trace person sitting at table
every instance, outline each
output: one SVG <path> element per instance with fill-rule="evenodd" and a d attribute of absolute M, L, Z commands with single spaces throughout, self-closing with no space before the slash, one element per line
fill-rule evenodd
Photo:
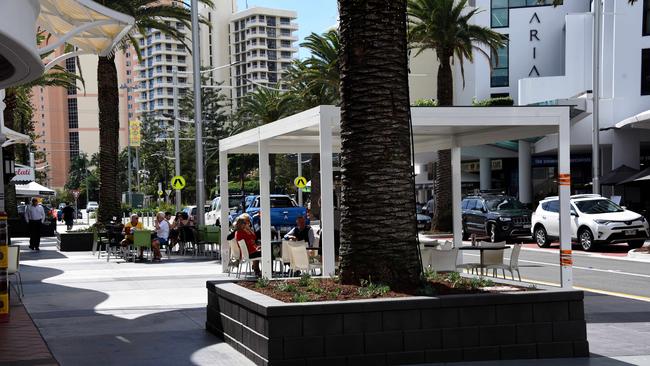
<path fill-rule="evenodd" d="M 142 222 L 139 222 L 139 218 L 137 214 L 132 214 L 130 217 L 130 221 L 123 227 L 122 231 L 122 235 L 124 235 L 124 239 L 122 240 L 120 244 L 123 248 L 134 244 L 134 231 L 139 230 L 144 230 L 144 226 Z M 142 249 L 141 247 L 138 259 L 142 260 L 144 259 L 142 253 Z"/>
<path fill-rule="evenodd" d="M 315 243 L 314 234 L 312 228 L 308 225 L 306 223 L 304 216 L 301 215 L 296 218 L 296 226 L 285 235 L 283 239 L 293 241 L 304 241 L 308 243 L 308 247 L 312 247 Z"/>
<path fill-rule="evenodd" d="M 173 220 L 167 220 L 170 224 L 170 231 L 168 241 L 169 239 L 170 247 L 172 248 L 176 245 L 179 239 L 179 229 L 181 218 L 181 213 L 180 211 L 175 213 L 175 215 Z"/>
<path fill-rule="evenodd" d="M 154 253 L 153 261 L 161 261 L 160 245 L 168 245 L 169 229 L 169 225 L 163 212 L 158 212 L 156 216 L 155 227 L 156 236 L 152 242 L 152 249 Z"/>
<path fill-rule="evenodd" d="M 261 250 L 255 245 L 256 237 L 251 227 L 250 216 L 246 214 L 242 214 L 235 220 L 235 239 L 239 244 L 239 241 L 244 240 L 249 253 L 249 257 L 252 261 L 252 268 L 258 278 L 261 276 L 261 271 L 259 267 L 259 259 L 261 256 Z M 256 261 L 252 259 L 258 258 Z"/>
<path fill-rule="evenodd" d="M 194 242 L 195 235 L 194 234 L 194 229 L 195 229 L 193 221 L 187 212 L 180 212 L 180 218 L 179 223 L 177 227 L 179 231 L 179 240 L 183 242 Z"/>

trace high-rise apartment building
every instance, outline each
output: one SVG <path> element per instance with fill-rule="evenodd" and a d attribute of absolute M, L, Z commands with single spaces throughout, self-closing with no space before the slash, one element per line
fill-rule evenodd
<path fill-rule="evenodd" d="M 142 61 L 135 66 L 134 85 L 129 85 L 135 89 L 134 116 L 139 117 L 145 113 L 164 114 L 172 115 L 174 103 L 173 97 L 174 91 L 173 71 L 178 71 L 177 87 L 179 98 L 192 89 L 192 56 L 188 49 L 179 41 L 174 39 L 158 30 L 150 29 L 145 36 L 139 35 L 135 36 L 141 49 Z M 209 22 L 211 26 L 201 25 L 200 39 L 201 43 L 201 65 L 205 68 L 216 68 L 222 66 L 227 66 L 209 73 L 211 83 L 228 82 L 228 19 L 236 10 L 236 0 L 215 0 L 213 8 L 202 5 L 199 11 L 200 16 Z M 164 21 L 167 26 L 173 27 L 185 34 L 185 43 L 191 48 L 191 29 L 179 21 L 169 19 Z M 181 4 L 176 1 L 170 1 L 171 4 Z"/>
<path fill-rule="evenodd" d="M 241 102 L 241 98 L 259 86 L 265 86 L 283 89 L 287 87 L 280 83 L 286 70 L 296 56 L 298 49 L 295 44 L 298 39 L 294 34 L 298 29 L 296 12 L 284 10 L 254 7 L 234 14 L 230 19 L 230 43 L 231 78 L 233 106 L 237 106 Z"/>

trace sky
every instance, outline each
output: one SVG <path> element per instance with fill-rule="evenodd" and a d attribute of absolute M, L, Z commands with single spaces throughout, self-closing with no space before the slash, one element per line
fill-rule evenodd
<path fill-rule="evenodd" d="M 297 22 L 299 26 L 297 34 L 298 40 L 298 44 L 302 42 L 305 37 L 313 32 L 321 34 L 337 23 L 338 17 L 337 0 L 237 0 L 238 10 L 245 10 L 247 2 L 249 8 L 256 6 L 282 9 L 296 11 L 297 13 Z M 298 55 L 299 59 L 308 56 L 308 52 L 301 48 Z"/>

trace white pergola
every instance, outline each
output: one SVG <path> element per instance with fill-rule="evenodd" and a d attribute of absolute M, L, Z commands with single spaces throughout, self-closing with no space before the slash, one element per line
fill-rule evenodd
<path fill-rule="evenodd" d="M 451 148 L 453 216 L 453 241 L 456 246 L 462 246 L 461 187 L 461 148 L 482 145 L 507 140 L 515 140 L 557 133 L 559 137 L 558 157 L 560 214 L 561 272 L 562 287 L 572 287 L 570 205 L 570 106 L 527 106 L 523 107 L 418 107 L 411 110 L 415 154 Z M 258 154 L 259 158 L 262 253 L 261 264 L 263 276 L 271 278 L 272 272 L 269 186 L 270 178 L 269 154 L 302 153 L 320 153 L 321 192 L 333 192 L 332 154 L 340 152 L 340 108 L 332 106 L 319 106 L 286 118 L 249 130 L 228 138 L 220 140 L 219 148 L 220 154 L 220 191 L 222 202 L 228 202 L 228 154 Z M 321 213 L 323 274 L 334 274 L 335 264 L 334 251 L 333 194 L 323 194 L 321 198 Z M 225 245 L 228 232 L 228 206 L 221 205 L 221 225 L 222 257 L 229 258 L 229 247 Z M 228 261 L 224 259 L 223 264 L 225 271 Z"/>

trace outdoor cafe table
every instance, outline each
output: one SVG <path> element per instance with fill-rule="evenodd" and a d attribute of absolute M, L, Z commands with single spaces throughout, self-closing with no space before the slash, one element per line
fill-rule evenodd
<path fill-rule="evenodd" d="M 474 251 L 479 251 L 480 253 L 480 259 L 481 273 L 483 272 L 484 260 L 484 252 L 486 251 L 499 250 L 503 250 L 511 248 L 511 246 L 503 245 L 505 246 L 462 246 L 458 248 L 459 250 Z"/>

